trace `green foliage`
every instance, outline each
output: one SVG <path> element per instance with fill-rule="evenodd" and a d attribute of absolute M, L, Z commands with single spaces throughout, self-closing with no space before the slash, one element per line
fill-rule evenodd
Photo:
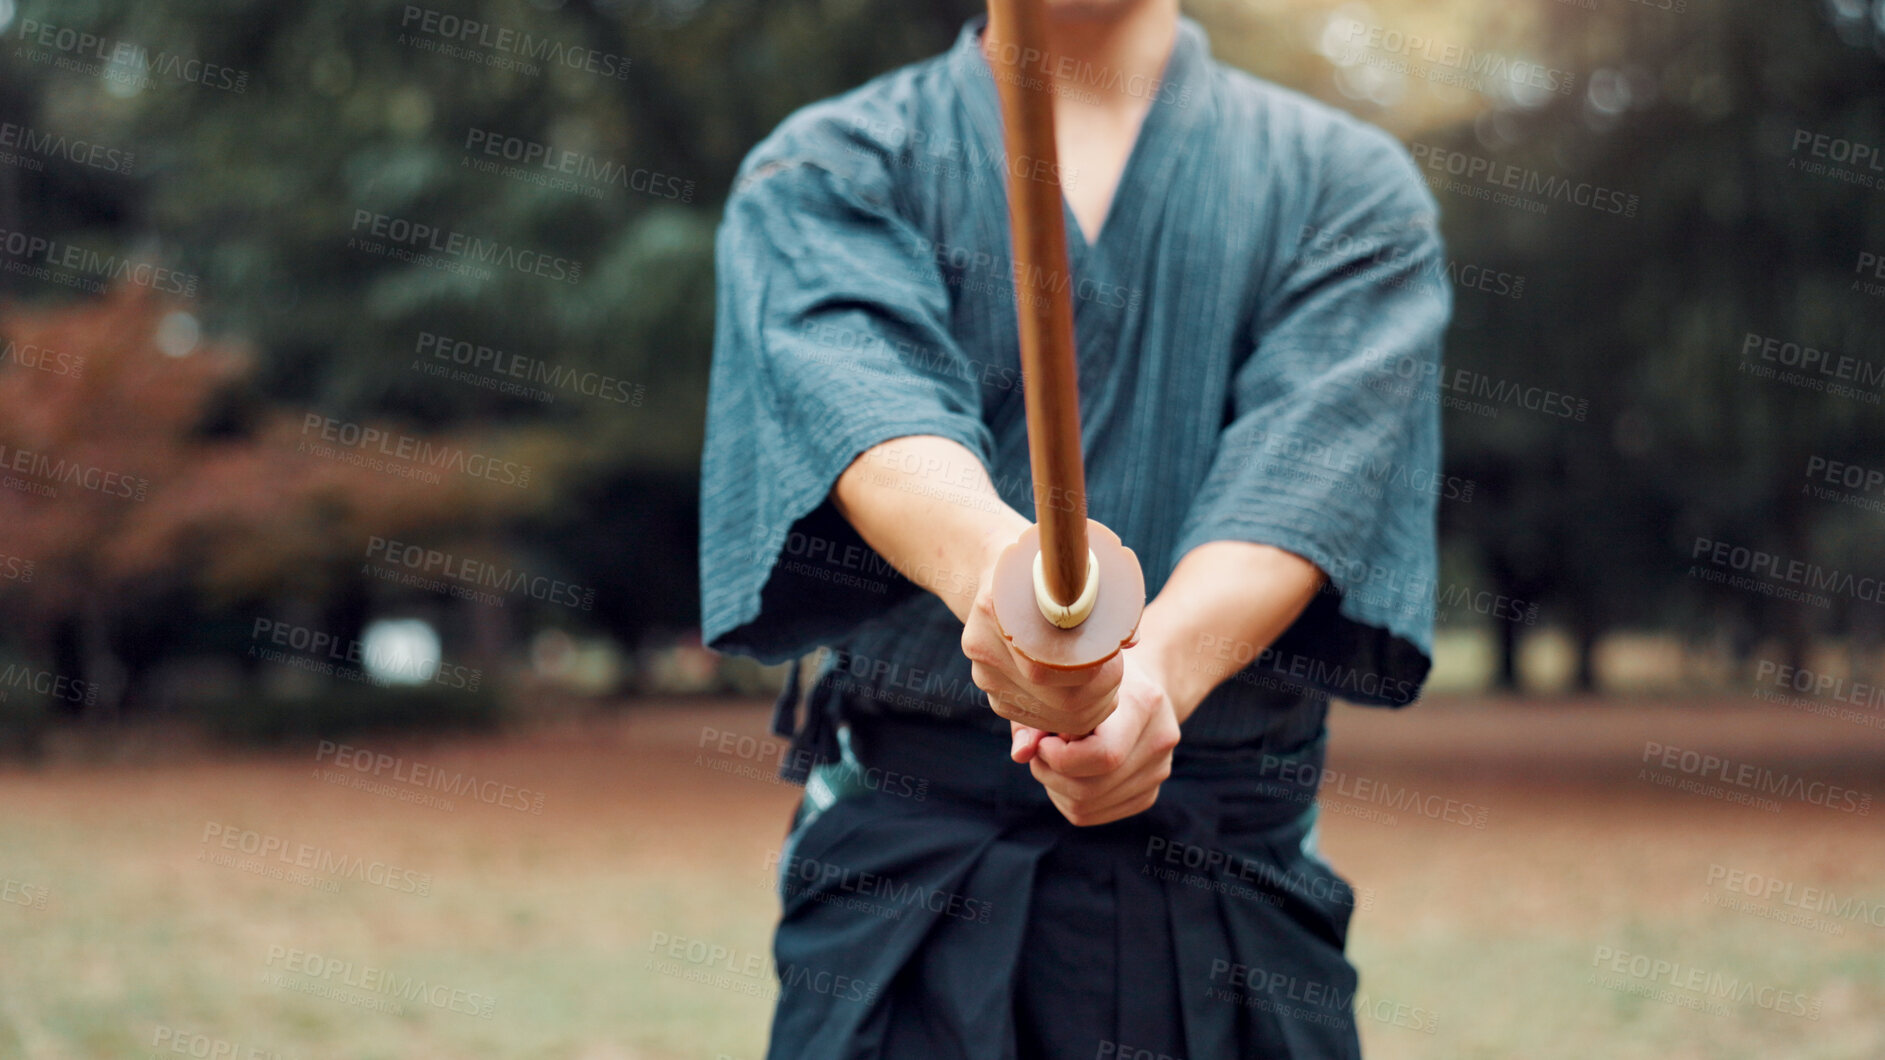
<path fill-rule="evenodd" d="M 519 551 L 600 588 L 592 619 L 631 643 L 649 628 L 693 622 L 693 510 L 713 306 L 713 231 L 737 161 L 790 111 L 943 48 L 979 2 L 684 0 L 327 0 L 298 4 L 235 0 L 205 6 L 25 0 L 0 50 L 0 119 L 101 144 L 127 172 L 61 159 L 0 169 L 0 226 L 161 261 L 201 280 L 189 306 L 216 342 L 253 351 L 237 410 L 320 414 L 469 439 L 507 438 L 550 469 L 531 499 L 454 532 L 460 547 Z M 1418 129 L 1432 101 L 1385 111 L 1339 96 L 1292 16 L 1201 4 L 1227 56 L 1340 102 L 1421 142 L 1638 198 L 1627 219 L 1554 201 L 1544 215 L 1439 191 L 1454 263 L 1524 277 L 1519 299 L 1461 290 L 1448 369 L 1589 402 L 1582 420 L 1505 407 L 1497 417 L 1447 410 L 1448 473 L 1476 482 L 1474 499 L 1442 513 L 1456 579 L 1537 604 L 1587 637 L 1620 624 L 1839 632 L 1855 619 L 1846 600 L 1827 612 L 1703 585 L 1685 573 L 1698 536 L 1876 573 L 1876 513 L 1816 500 L 1801 492 L 1809 457 L 1884 465 L 1880 408 L 1738 372 L 1745 335 L 1774 336 L 1884 365 L 1885 299 L 1851 289 L 1860 253 L 1885 254 L 1885 201 L 1879 191 L 1800 172 L 1797 132 L 1885 145 L 1885 71 L 1865 8 L 1719 0 L 1683 6 L 1546 4 L 1538 46 L 1546 66 L 1575 72 L 1577 91 L 1530 107 L 1509 99 L 1450 129 Z M 23 32 L 28 21 L 75 30 L 134 51 L 217 63 L 225 88 L 160 70 L 145 79 L 67 70 Z M 376 252 L 398 226 L 431 226 L 433 243 L 477 240 L 551 271 Z M 275 572 L 307 602 L 356 610 L 365 594 L 323 562 Z M 566 381 L 534 397 L 500 390 L 504 372 L 438 357 L 439 338 Z M 71 299 L 70 289 L 0 272 L 0 293 L 34 302 Z M 325 540 L 318 518 L 285 541 Z M 270 572 L 249 564 L 243 586 L 268 586 Z M 566 380 L 607 380 L 611 398 Z"/>
<path fill-rule="evenodd" d="M 1637 195 L 1634 218 L 1554 202 L 1543 216 L 1491 202 L 1440 194 L 1449 242 L 1457 259 L 1523 275 L 1527 285 L 1520 301 L 1465 296 L 1448 349 L 1450 365 L 1490 377 L 1543 385 L 1590 402 L 1586 422 L 1504 412 L 1496 421 L 1456 414 L 1447 420 L 1450 467 L 1483 484 L 1485 501 L 1447 511 L 1448 529 L 1469 538 L 1499 581 L 1529 598 L 1543 595 L 1572 626 L 1594 632 L 1619 624 L 1770 630 L 1795 639 L 1845 628 L 1851 600 L 1836 601 L 1830 621 L 1816 627 L 1801 604 L 1710 586 L 1686 575 L 1694 542 L 1705 537 L 1877 576 L 1877 551 L 1828 546 L 1841 528 L 1877 515 L 1809 499 L 1804 490 L 1810 456 L 1878 463 L 1885 427 L 1875 383 L 1869 402 L 1754 377 L 1742 350 L 1749 333 L 1830 350 L 1885 369 L 1885 302 L 1850 289 L 1861 250 L 1885 248 L 1885 200 L 1877 190 L 1806 174 L 1794 138 L 1800 129 L 1866 144 L 1885 144 L 1885 68 L 1873 46 L 1814 7 L 1725 0 L 1677 15 L 1637 5 L 1562 15 L 1555 65 L 1578 70 L 1586 90 L 1541 108 L 1498 111 L 1446 137 L 1449 147 L 1536 173 Z"/>

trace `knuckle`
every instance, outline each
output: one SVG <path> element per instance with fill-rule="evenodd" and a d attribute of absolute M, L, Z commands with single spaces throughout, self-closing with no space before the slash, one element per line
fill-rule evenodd
<path fill-rule="evenodd" d="M 1081 717 L 1082 712 L 1077 702 L 1063 690 L 1050 687 L 1044 688 L 1037 687 L 1030 690 L 1034 697 L 1046 708 L 1068 719 Z"/>
<path fill-rule="evenodd" d="M 1038 704 L 1018 696 L 1010 695 L 1002 698 L 1011 720 L 1017 720 L 1031 725 L 1051 722 L 1052 718 L 1041 711 Z"/>

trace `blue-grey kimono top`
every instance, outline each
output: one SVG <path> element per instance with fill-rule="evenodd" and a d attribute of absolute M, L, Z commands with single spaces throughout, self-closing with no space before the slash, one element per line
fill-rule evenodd
<path fill-rule="evenodd" d="M 1248 746 L 1304 726 L 1318 731 L 1328 697 L 1398 707 L 1414 700 L 1430 666 L 1440 459 L 1437 386 L 1440 341 L 1451 308 L 1434 201 L 1398 142 L 1336 110 L 1214 62 L 1200 27 L 1185 19 L 1161 82 L 1117 85 L 1093 70 L 1095 90 L 1144 91 L 1153 101 L 1101 231 L 1089 240 L 1069 211 L 1070 277 L 1055 277 L 1073 292 L 1088 510 L 1137 553 L 1154 596 L 1189 549 L 1219 539 L 1270 544 L 1314 561 L 1331 583 L 1270 649 L 1200 638 L 1198 661 L 1229 676 L 1183 726 L 1188 744 Z M 972 684 L 959 644 L 961 626 L 940 600 L 899 575 L 838 516 L 827 498 L 840 474 L 866 449 L 905 435 L 941 435 L 978 454 L 1004 500 L 1033 517 L 999 111 L 974 19 L 951 51 L 795 113 L 744 160 L 717 240 L 718 300 L 701 497 L 702 625 L 710 646 L 775 662 L 831 646 L 824 683 L 844 691 L 842 710 L 921 713 L 1007 731 Z"/>

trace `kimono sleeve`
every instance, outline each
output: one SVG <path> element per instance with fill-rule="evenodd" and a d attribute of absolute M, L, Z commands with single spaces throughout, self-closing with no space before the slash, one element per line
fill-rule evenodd
<path fill-rule="evenodd" d="M 1252 667 L 1351 701 L 1401 707 L 1416 698 L 1430 668 L 1436 569 L 1436 504 L 1448 481 L 1441 470 L 1438 390 L 1441 342 L 1452 306 L 1435 204 L 1401 146 L 1379 131 L 1355 125 L 1328 151 L 1318 199 L 1294 240 L 1292 263 L 1271 291 L 1252 351 L 1233 376 L 1232 409 L 1203 488 L 1188 512 L 1177 555 L 1210 541 L 1235 540 L 1273 545 L 1315 562 L 1330 582 L 1288 631 L 1251 662 Z"/>
<path fill-rule="evenodd" d="M 790 161 L 753 166 L 728 204 L 717 242 L 717 306 L 700 495 L 700 566 L 703 640 L 713 648 L 778 663 L 829 643 L 918 590 L 861 540 L 827 499 L 842 471 L 871 446 L 907 435 L 939 435 L 960 442 L 988 463 L 993 441 L 981 417 L 980 385 L 946 326 L 950 295 L 926 241 L 895 209 L 888 175 L 852 164 L 843 175 L 815 163 Z"/>

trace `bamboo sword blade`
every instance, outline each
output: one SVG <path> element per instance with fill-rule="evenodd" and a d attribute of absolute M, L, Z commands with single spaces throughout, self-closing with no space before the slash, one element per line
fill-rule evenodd
<path fill-rule="evenodd" d="M 1037 522 L 997 558 L 993 581 L 994 616 L 1014 651 L 1053 670 L 1080 670 L 1100 665 L 1133 642 L 1145 600 L 1144 577 L 1136 556 L 1111 529 L 1089 519 L 1080 427 L 1072 300 L 1051 85 L 1023 70 L 1023 57 L 1049 54 L 1045 6 L 1042 0 L 990 0 L 987 50 L 1001 105 L 1025 409 Z"/>
<path fill-rule="evenodd" d="M 1043 0 L 990 0 L 989 55 L 1001 105 L 1021 358 L 1030 457 L 1044 577 L 1048 594 L 1063 607 L 1076 604 L 1088 580 L 1087 505 L 1081 443 L 1071 285 L 1064 282 L 1069 268 L 1057 155 L 1052 91 L 1047 81 L 1024 72 L 1023 56 L 1047 54 L 1046 15 Z"/>

